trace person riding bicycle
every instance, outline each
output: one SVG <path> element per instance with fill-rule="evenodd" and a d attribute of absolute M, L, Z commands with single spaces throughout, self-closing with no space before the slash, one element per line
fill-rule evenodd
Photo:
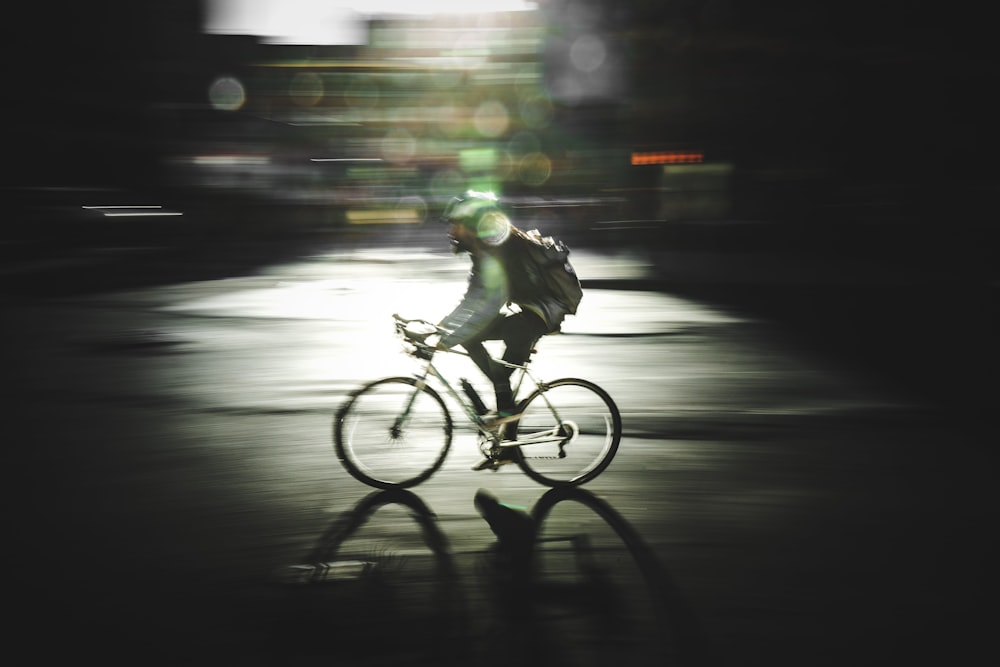
<path fill-rule="evenodd" d="M 527 361 L 536 343 L 542 336 L 558 331 L 567 312 L 563 303 L 534 289 L 522 269 L 519 258 L 524 232 L 513 225 L 493 193 L 470 190 L 450 201 L 441 219 L 449 225 L 448 232 L 454 254 L 465 252 L 472 258 L 466 293 L 460 303 L 437 324 L 445 331 L 436 347 L 443 350 L 461 345 L 494 386 L 497 409 L 489 418 L 494 425 L 508 424 L 504 439 L 515 439 L 517 415 L 510 379 L 512 370 L 493 359 L 482 343 L 488 340 L 503 340 L 505 348 L 502 358 L 504 362 L 520 365 Z M 511 449 L 503 449 L 499 460 L 485 460 L 475 467 L 476 471 L 512 462 Z"/>

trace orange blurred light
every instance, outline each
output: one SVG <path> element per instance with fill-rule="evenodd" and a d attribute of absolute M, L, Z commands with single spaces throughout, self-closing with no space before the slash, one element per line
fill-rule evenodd
<path fill-rule="evenodd" d="M 681 164 L 687 164 L 700 163 L 704 162 L 704 156 L 702 152 L 696 151 L 649 151 L 645 152 L 633 152 L 631 155 L 631 165 Z"/>

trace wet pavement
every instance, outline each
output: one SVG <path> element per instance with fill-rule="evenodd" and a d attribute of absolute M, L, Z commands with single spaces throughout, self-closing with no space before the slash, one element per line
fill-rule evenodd
<path fill-rule="evenodd" d="M 593 378 L 617 399 L 626 424 L 622 448 L 608 472 L 576 493 L 550 493 L 510 466 L 492 474 L 468 469 L 479 458 L 467 431 L 460 434 L 442 471 L 410 493 L 385 494 L 357 483 L 340 468 L 330 446 L 331 413 L 347 391 L 366 380 L 411 369 L 392 337 L 387 313 L 428 317 L 451 305 L 463 288 L 464 263 L 434 249 L 355 248 L 326 251 L 262 267 L 111 290 L 5 296 L 6 550 L 17 652 L 41 663 L 70 655 L 113 663 L 289 665 L 324 660 L 353 665 L 462 664 L 593 664 L 832 665 L 991 662 L 996 549 L 995 458 L 987 419 L 914 389 L 871 359 L 813 342 L 800 328 L 693 290 L 650 290 L 657 268 L 637 254 L 579 252 L 578 270 L 593 279 L 580 314 L 540 349 L 539 372 Z M 473 501 L 480 487 L 536 518 L 531 577 L 515 568 Z"/>

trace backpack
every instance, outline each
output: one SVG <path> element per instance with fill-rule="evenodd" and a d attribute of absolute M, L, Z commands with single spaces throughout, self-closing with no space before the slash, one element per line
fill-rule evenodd
<path fill-rule="evenodd" d="M 583 295 L 581 283 L 574 268 L 569 260 L 570 250 L 562 241 L 549 237 L 542 237 L 538 229 L 525 232 L 519 230 L 518 237 L 524 240 L 522 258 L 523 256 L 525 273 L 533 289 L 539 294 L 553 298 L 560 303 L 568 314 L 575 314 Z"/>

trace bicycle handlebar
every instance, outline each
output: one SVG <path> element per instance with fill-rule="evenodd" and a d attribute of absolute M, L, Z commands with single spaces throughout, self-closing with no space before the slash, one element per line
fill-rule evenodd
<path fill-rule="evenodd" d="M 408 319 L 393 313 L 396 329 L 410 338 L 423 341 L 428 337 L 432 335 L 444 335 L 447 331 L 432 322 L 422 319 Z M 426 331 L 415 331 L 408 326 L 412 324 L 424 325 L 430 330 Z"/>
<path fill-rule="evenodd" d="M 447 331 L 433 323 L 423 319 L 407 319 L 393 313 L 396 331 L 409 343 L 415 348 L 407 352 L 421 359 L 430 359 L 438 346 L 427 343 L 427 338 L 434 335 L 444 335 Z M 429 330 L 425 332 L 421 331 L 415 331 L 408 327 L 412 324 L 425 325 Z"/>

